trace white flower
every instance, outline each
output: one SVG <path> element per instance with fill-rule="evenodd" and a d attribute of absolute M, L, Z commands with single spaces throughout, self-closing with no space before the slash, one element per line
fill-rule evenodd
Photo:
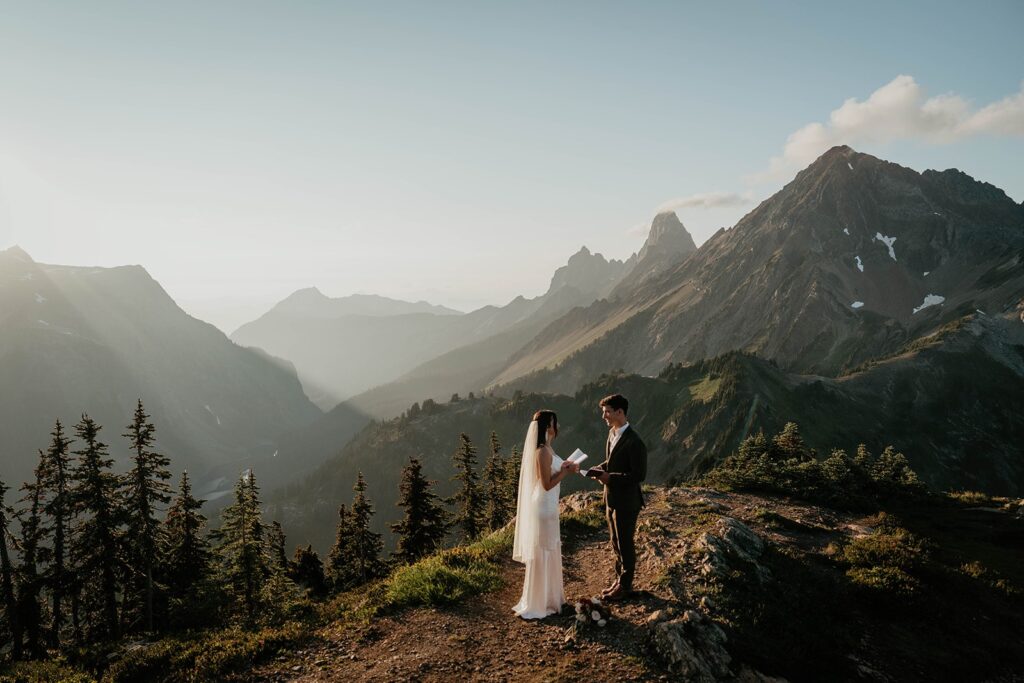
<path fill-rule="evenodd" d="M 599 611 L 595 610 L 591 612 L 591 618 L 596 621 L 602 619 Z"/>
<path fill-rule="evenodd" d="M 581 613 L 576 615 L 578 616 L 576 617 L 579 622 L 587 622 L 587 616 Z"/>
<path fill-rule="evenodd" d="M 598 626 L 603 627 L 606 625 L 607 621 L 605 619 L 601 619 L 597 622 L 598 624 Z"/>
<path fill-rule="evenodd" d="M 581 603 L 576 603 L 575 606 L 575 610 L 577 614 L 583 614 L 584 610 L 584 605 Z"/>

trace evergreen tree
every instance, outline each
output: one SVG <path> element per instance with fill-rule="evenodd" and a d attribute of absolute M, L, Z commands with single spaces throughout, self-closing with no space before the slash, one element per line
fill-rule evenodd
<path fill-rule="evenodd" d="M 30 657 L 38 659 L 43 658 L 42 633 L 42 608 L 41 604 L 42 578 L 39 572 L 40 555 L 46 552 L 44 543 L 46 532 L 42 517 L 42 483 L 43 475 L 42 464 L 44 456 L 40 450 L 40 462 L 35 471 L 35 482 L 23 484 L 22 489 L 25 493 L 22 502 L 26 505 L 25 514 L 21 520 L 21 562 L 18 570 L 17 593 L 17 618 Z"/>
<path fill-rule="evenodd" d="M 124 614 L 134 609 L 142 612 L 146 631 L 153 632 L 153 610 L 155 589 L 154 565 L 159 543 L 160 523 L 156 516 L 158 509 L 170 501 L 170 489 L 166 482 L 170 477 L 169 458 L 151 450 L 155 439 L 155 429 L 144 409 L 142 401 L 139 398 L 132 422 L 123 435 L 129 439 L 132 454 L 133 466 L 125 479 L 126 505 L 128 580 L 125 587 Z"/>
<path fill-rule="evenodd" d="M 367 487 L 363 475 L 359 471 L 354 489 L 356 494 L 353 500 L 351 511 L 352 534 L 350 543 L 351 577 L 357 584 L 362 584 L 380 575 L 384 567 L 380 557 L 383 547 L 382 535 L 371 531 L 370 524 L 374 509 L 366 494 Z"/>
<path fill-rule="evenodd" d="M 9 528 L 9 522 L 14 516 L 14 510 L 5 504 L 5 496 L 9 487 L 0 479 L 0 589 L 2 593 L 3 604 L 11 640 L 12 659 L 16 661 L 22 657 L 22 635 L 14 587 L 14 568 L 11 560 L 9 539 L 12 539 Z"/>
<path fill-rule="evenodd" d="M 797 423 L 788 421 L 780 433 L 773 437 L 771 445 L 771 450 L 776 460 L 795 460 L 801 462 L 812 460 L 814 455 L 806 445 L 799 430 Z"/>
<path fill-rule="evenodd" d="M 518 446 L 513 446 L 511 456 L 505 461 L 505 483 L 506 489 L 510 498 L 510 517 L 515 515 L 518 502 L 517 498 L 522 457 L 522 453 Z"/>
<path fill-rule="evenodd" d="M 478 476 L 475 470 L 476 462 L 476 449 L 468 435 L 461 432 L 459 446 L 454 455 L 454 461 L 457 473 L 451 480 L 460 482 L 460 487 L 448 501 L 456 506 L 454 524 L 462 527 L 467 539 L 474 539 L 484 530 L 484 508 L 482 492 Z"/>
<path fill-rule="evenodd" d="M 49 519 L 52 536 L 52 551 L 50 561 L 44 575 L 44 582 L 50 594 L 52 619 L 50 633 L 50 646 L 56 648 L 60 646 L 60 634 L 63 624 L 63 599 L 73 577 L 69 574 L 67 564 L 71 530 L 72 504 L 71 499 L 71 461 L 69 448 L 72 441 L 65 437 L 62 424 L 58 418 L 51 433 L 52 441 L 45 454 L 43 486 L 46 498 L 43 511 Z"/>
<path fill-rule="evenodd" d="M 242 604 L 247 621 L 252 622 L 256 616 L 259 596 L 270 571 L 267 558 L 264 528 L 260 518 L 260 501 L 254 474 L 249 470 L 241 476 L 235 486 L 234 495 L 235 502 L 222 510 L 222 526 L 211 535 L 218 541 L 216 551 L 220 557 L 223 576 L 230 591 Z"/>
<path fill-rule="evenodd" d="M 897 451 L 891 446 L 887 446 L 872 466 L 871 477 L 884 492 L 892 493 L 902 489 L 911 491 L 923 489 L 923 485 L 903 454 Z"/>
<path fill-rule="evenodd" d="M 345 504 L 340 504 L 338 512 L 338 521 L 336 529 L 336 538 L 328 557 L 326 572 L 327 577 L 336 589 L 342 589 L 347 582 L 350 545 L 353 533 L 351 516 Z"/>
<path fill-rule="evenodd" d="M 403 470 L 400 485 L 400 498 L 397 505 L 405 509 L 405 514 L 402 520 L 389 526 L 398 536 L 396 548 L 394 555 L 400 562 L 411 563 L 437 549 L 443 540 L 447 529 L 446 516 L 439 499 L 430 489 L 433 482 L 428 481 L 423 475 L 420 460 L 410 457 L 410 462 Z"/>
<path fill-rule="evenodd" d="M 182 473 L 181 481 L 177 495 L 168 511 L 161 536 L 161 576 L 167 590 L 172 618 L 176 621 L 188 621 L 187 617 L 198 605 L 200 587 L 210 575 L 212 558 L 209 542 L 203 532 L 207 520 L 200 512 L 205 501 L 194 498 L 187 471 Z"/>
<path fill-rule="evenodd" d="M 270 526 L 268 532 L 268 561 L 272 571 L 287 575 L 290 569 L 289 562 L 286 553 L 286 538 L 281 524 L 277 521 L 273 521 Z"/>
<path fill-rule="evenodd" d="M 305 547 L 297 546 L 291 565 L 291 578 L 298 584 L 306 588 L 309 593 L 319 596 L 326 592 L 326 585 L 324 567 L 318 555 L 310 544 Z"/>
<path fill-rule="evenodd" d="M 515 504 L 513 500 L 517 488 L 510 487 L 508 479 L 508 464 L 501 454 L 501 445 L 496 432 L 492 431 L 490 435 L 490 453 L 485 465 L 484 476 L 486 491 L 485 516 L 486 528 L 491 531 L 501 528 L 510 520 L 514 510 Z"/>
<path fill-rule="evenodd" d="M 78 457 L 72 470 L 71 507 L 76 520 L 73 528 L 71 552 L 77 584 L 80 588 L 86 614 L 92 624 L 90 631 L 90 639 L 116 638 L 118 634 L 117 574 L 120 562 L 120 529 L 123 513 L 118 499 L 119 479 L 111 470 L 114 461 L 107 456 L 107 445 L 98 440 L 98 434 L 102 427 L 84 413 L 81 420 L 75 427 L 76 435 L 84 444 L 83 448 L 74 452 Z M 77 598 L 74 605 L 76 621 L 78 605 Z M 95 615 L 99 615 L 98 623 L 93 622 Z"/>

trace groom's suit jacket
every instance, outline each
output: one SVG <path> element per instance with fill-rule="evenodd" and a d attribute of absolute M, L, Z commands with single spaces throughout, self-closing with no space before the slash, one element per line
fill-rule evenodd
<path fill-rule="evenodd" d="M 604 499 L 607 507 L 617 510 L 629 511 L 634 510 L 638 511 L 645 505 L 641 489 L 641 482 L 646 478 L 647 460 L 647 450 L 644 442 L 630 425 L 621 435 L 612 449 L 610 439 L 606 443 L 606 460 L 597 467 L 609 473 L 609 480 L 604 489 Z"/>

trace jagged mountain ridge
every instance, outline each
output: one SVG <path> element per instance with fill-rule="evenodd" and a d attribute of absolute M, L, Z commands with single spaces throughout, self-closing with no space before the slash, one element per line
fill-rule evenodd
<path fill-rule="evenodd" d="M 663 273 L 644 279 L 625 278 L 610 297 L 556 321 L 514 356 L 490 386 L 571 390 L 599 372 L 619 368 L 650 374 L 675 361 L 693 361 L 736 349 L 757 353 L 794 371 L 835 375 L 870 358 L 885 353 L 976 308 L 996 314 L 1014 306 L 1024 297 L 1024 209 L 996 188 L 955 170 L 918 172 L 837 146 L 825 154 L 776 194 L 759 205 L 730 230 L 720 230 L 699 249 Z"/>
<path fill-rule="evenodd" d="M 5 416 L 0 427 L 0 466 L 5 479 L 16 482 L 28 478 L 37 460 L 37 449 L 46 448 L 55 419 L 60 418 L 69 434 L 84 412 L 104 426 L 101 436 L 119 461 L 128 458 L 121 434 L 129 422 L 137 400 L 141 397 L 157 429 L 157 446 L 171 457 L 174 470 L 190 469 L 198 491 L 208 492 L 218 478 L 236 476 L 239 470 L 259 463 L 261 470 L 287 469 L 289 464 L 273 461 L 273 439 L 281 433 L 307 425 L 322 414 L 303 393 L 293 368 L 285 361 L 236 345 L 213 326 L 186 315 L 142 267 L 90 268 L 35 263 L 25 251 L 16 246 L 0 252 L 0 411 Z"/>
<path fill-rule="evenodd" d="M 486 306 L 461 316 L 419 308 L 414 312 L 406 311 L 394 304 L 374 315 L 355 314 L 352 299 L 328 300 L 315 289 L 299 290 L 257 320 L 242 326 L 231 335 L 236 343 L 263 348 L 294 363 L 304 387 L 316 403 L 326 410 L 349 398 L 397 380 L 420 365 L 455 349 L 481 342 L 514 328 L 533 330 L 538 320 L 547 323 L 576 306 L 587 305 L 609 292 L 629 270 L 626 263 L 594 254 L 584 247 L 555 272 L 546 294 L 528 300 L 520 295 L 504 306 Z M 362 401 L 374 409 L 395 411 L 396 399 Z M 500 355 L 496 359 L 504 361 L 506 345 L 499 341 Z M 479 389 L 494 375 L 492 371 L 481 377 Z M 400 405 L 404 407 L 410 403 L 402 396 Z M 429 395 L 416 395 L 416 401 Z M 521 344 L 529 339 L 520 335 Z"/>

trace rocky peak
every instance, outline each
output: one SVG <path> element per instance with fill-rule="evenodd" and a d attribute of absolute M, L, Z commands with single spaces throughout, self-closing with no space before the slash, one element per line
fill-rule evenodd
<path fill-rule="evenodd" d="M 625 265 L 619 260 L 607 260 L 601 253 L 592 253 L 586 246 L 582 246 L 579 251 L 572 255 L 566 264 L 555 271 L 547 294 L 551 294 L 565 287 L 572 287 L 582 292 L 591 293 L 600 298 L 615 285 L 625 272 Z"/>
<path fill-rule="evenodd" d="M 696 250 L 696 246 L 692 237 L 674 211 L 668 211 L 657 214 L 653 220 L 648 238 L 638 255 L 638 261 L 642 262 L 646 259 L 653 257 L 660 259 L 672 259 L 687 254 Z"/>
<path fill-rule="evenodd" d="M 27 252 L 25 252 L 19 245 L 14 245 L 0 252 L 4 256 L 18 260 L 31 263 L 34 262 Z"/>

